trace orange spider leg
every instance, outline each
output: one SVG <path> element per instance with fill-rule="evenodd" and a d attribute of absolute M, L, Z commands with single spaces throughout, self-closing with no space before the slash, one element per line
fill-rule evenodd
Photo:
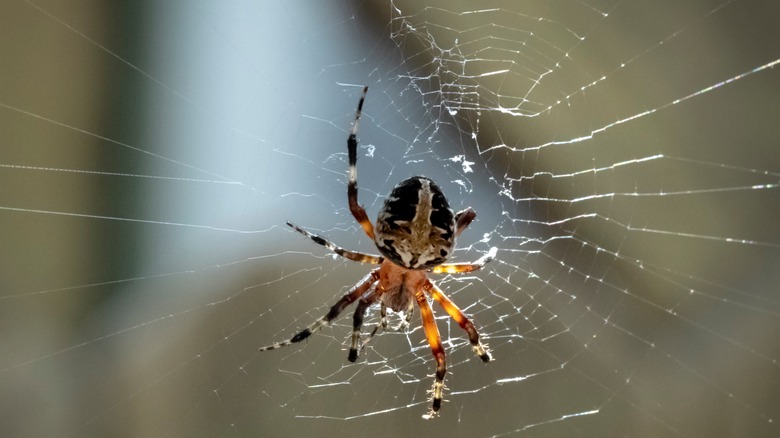
<path fill-rule="evenodd" d="M 433 395 L 431 409 L 424 418 L 429 419 L 436 416 L 441 407 L 446 369 L 445 354 L 438 329 L 435 322 L 432 310 L 428 303 L 423 290 L 419 290 L 415 292 L 416 300 L 420 309 L 422 323 L 427 340 L 432 350 L 433 355 L 437 363 L 435 376 L 435 380 L 432 391 Z"/>
<path fill-rule="evenodd" d="M 430 269 L 430 272 L 435 273 L 443 273 L 452 274 L 473 272 L 482 268 L 486 264 L 494 259 L 497 251 L 497 247 L 492 247 L 486 254 L 476 261 L 472 263 L 459 263 L 441 264 Z"/>
<path fill-rule="evenodd" d="M 467 332 L 473 350 L 482 361 L 486 363 L 490 361 L 491 357 L 485 346 L 480 343 L 479 339 L 479 335 L 473 324 L 459 308 L 435 285 L 429 281 L 423 286 L 431 295 L 436 302 L 445 310 L 450 317 L 458 323 L 461 328 Z"/>

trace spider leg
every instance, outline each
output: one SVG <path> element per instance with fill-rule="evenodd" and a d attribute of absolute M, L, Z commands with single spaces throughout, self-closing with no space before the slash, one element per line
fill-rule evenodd
<path fill-rule="evenodd" d="M 363 263 L 374 264 L 382 264 L 383 258 L 379 256 L 353 251 L 347 250 L 336 245 L 321 236 L 311 233 L 289 222 L 286 224 L 296 231 L 308 237 L 316 243 L 326 247 L 338 255 L 350 260 Z"/>
<path fill-rule="evenodd" d="M 442 401 L 442 396 L 446 371 L 445 353 L 441 341 L 440 335 L 434 319 L 433 313 L 431 308 L 427 301 L 423 288 L 414 293 L 416 300 L 420 309 L 422 323 L 427 340 L 432 349 L 432 353 L 435 359 L 437 364 L 434 384 L 432 390 L 433 395 L 432 400 L 431 410 L 423 417 L 427 419 L 435 417 L 440 409 Z"/>
<path fill-rule="evenodd" d="M 384 331 L 386 331 L 387 325 L 387 308 L 385 303 L 381 301 L 380 314 L 380 322 L 376 324 L 366 340 L 361 344 L 361 350 L 365 348 L 368 344 L 379 331 L 380 327 Z"/>
<path fill-rule="evenodd" d="M 479 342 L 479 335 L 473 324 L 459 308 L 446 296 L 440 288 L 428 280 L 424 287 L 429 292 L 433 298 L 447 313 L 451 318 L 457 322 L 462 329 L 466 331 L 473 350 L 482 361 L 486 363 L 491 361 L 491 357 L 485 346 Z"/>
<path fill-rule="evenodd" d="M 360 332 L 365 314 L 366 310 L 380 297 L 381 292 L 378 288 L 374 288 L 371 292 L 359 300 L 353 316 L 353 330 L 350 348 L 348 358 L 349 362 L 355 362 L 358 355 L 358 347 L 360 340 Z"/>
<path fill-rule="evenodd" d="M 476 211 L 469 207 L 456 213 L 455 217 L 456 225 L 455 234 L 454 232 L 455 237 L 459 236 L 468 226 L 476 217 Z"/>
<path fill-rule="evenodd" d="M 348 193 L 348 200 L 350 211 L 354 217 L 361 226 L 366 234 L 374 241 L 374 231 L 373 226 L 364 209 L 358 202 L 357 173 L 356 165 L 357 157 L 357 140 L 356 136 L 364 102 L 368 87 L 365 85 L 356 112 L 355 120 L 347 141 L 349 162 Z"/>
<path fill-rule="evenodd" d="M 473 263 L 459 263 L 441 264 L 430 269 L 430 272 L 435 273 L 448 273 L 446 274 L 465 273 L 472 272 L 480 269 L 495 258 L 497 250 L 497 247 L 492 247 L 487 253 Z"/>
<path fill-rule="evenodd" d="M 281 348 L 302 341 L 338 317 L 343 310 L 353 302 L 364 295 L 379 278 L 379 269 L 376 269 L 371 272 L 352 288 L 337 302 L 331 308 L 325 316 L 308 327 L 295 335 L 289 340 L 259 348 L 259 351 L 266 351 Z"/>

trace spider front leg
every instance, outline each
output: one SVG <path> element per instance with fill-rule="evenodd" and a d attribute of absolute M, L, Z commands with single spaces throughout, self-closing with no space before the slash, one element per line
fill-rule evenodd
<path fill-rule="evenodd" d="M 364 295 L 374 283 L 378 282 L 379 276 L 379 269 L 377 268 L 370 273 L 348 292 L 335 304 L 331 308 L 325 316 L 308 327 L 295 335 L 289 340 L 259 348 L 259 351 L 266 351 L 288 346 L 306 339 L 324 326 L 328 325 L 341 314 L 342 311 L 353 302 Z"/>
<path fill-rule="evenodd" d="M 348 358 L 349 362 L 355 362 L 358 355 L 358 347 L 360 340 L 360 331 L 362 326 L 366 311 L 379 297 L 381 293 L 378 288 L 374 288 L 369 294 L 360 299 L 353 316 L 353 330 L 351 342 L 351 346 L 349 351 Z"/>
<path fill-rule="evenodd" d="M 487 363 L 492 359 L 487 349 L 479 340 L 479 334 L 471 321 L 466 316 L 443 292 L 440 288 L 428 280 L 424 287 L 433 298 L 447 313 L 450 317 L 458 323 L 461 328 L 467 332 L 472 348 L 475 353 L 483 362 Z"/>
<path fill-rule="evenodd" d="M 350 211 L 354 217 L 361 226 L 366 234 L 374 241 L 374 232 L 373 225 L 369 219 L 365 210 L 358 202 L 357 173 L 356 165 L 357 157 L 357 140 L 356 136 L 364 102 L 369 87 L 365 86 L 357 107 L 355 120 L 347 141 L 349 164 L 348 191 L 348 200 Z"/>
<path fill-rule="evenodd" d="M 427 340 L 432 349 L 432 353 L 435 359 L 437 364 L 434 384 L 432 390 L 432 402 L 430 411 L 422 417 L 426 419 L 434 418 L 438 413 L 441 407 L 444 384 L 444 380 L 446 373 L 446 365 L 445 354 L 438 329 L 435 322 L 432 310 L 428 303 L 423 288 L 415 292 L 415 297 L 420 309 L 422 323 Z"/>

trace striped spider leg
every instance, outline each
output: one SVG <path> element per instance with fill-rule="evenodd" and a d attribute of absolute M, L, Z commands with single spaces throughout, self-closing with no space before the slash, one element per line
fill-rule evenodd
<path fill-rule="evenodd" d="M 369 219 L 365 210 L 358 202 L 357 171 L 356 163 L 357 161 L 357 133 L 363 106 L 368 89 L 368 86 L 364 86 L 361 97 L 359 101 L 354 122 L 347 141 L 348 149 L 348 203 L 351 213 L 367 235 L 373 241 L 375 238 L 373 225 Z"/>
<path fill-rule="evenodd" d="M 338 246 L 324 238 L 318 235 L 309 232 L 289 222 L 286 224 L 296 231 L 308 237 L 316 243 L 326 247 L 338 255 L 352 261 L 370 264 L 381 264 L 383 258 L 379 256 L 353 251 L 347 250 Z"/>
<path fill-rule="evenodd" d="M 373 270 L 356 285 L 352 288 L 335 304 L 330 309 L 326 315 L 288 340 L 259 348 L 259 351 L 268 351 L 288 346 L 306 339 L 324 326 L 330 325 L 332 321 L 338 317 L 345 308 L 355 301 L 362 297 L 374 286 L 379 277 L 379 268 Z M 355 350 L 354 357 L 356 360 L 357 354 L 357 346 L 353 345 L 350 351 L 350 361 L 354 362 L 352 350 Z M 364 312 L 366 306 L 359 305 L 358 309 Z M 357 319 L 357 311 L 354 319 Z M 362 321 L 362 313 L 359 321 Z"/>

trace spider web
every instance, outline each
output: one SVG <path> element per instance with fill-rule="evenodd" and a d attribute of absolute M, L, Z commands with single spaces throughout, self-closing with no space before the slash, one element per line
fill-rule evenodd
<path fill-rule="evenodd" d="M 495 2 L 289 2 L 265 6 L 236 2 L 173 2 L 116 6 L 17 0 L 3 3 L 0 102 L 0 221 L 0 344 L 3 436 L 203 436 L 248 435 L 390 436 L 431 434 L 481 436 L 777 436 L 780 397 L 778 266 L 780 253 L 778 92 L 777 5 L 743 1 L 645 2 L 641 1 Z M 318 318 L 370 269 L 335 257 L 283 226 L 287 219 L 350 249 L 375 252 L 346 207 L 346 139 L 362 84 L 370 86 L 360 130 L 358 170 L 361 201 L 372 218 L 392 185 L 421 173 L 439 182 L 455 209 L 472 206 L 479 216 L 460 238 L 453 261 L 474 261 L 496 245 L 498 258 L 475 274 L 435 277 L 438 284 L 474 321 L 497 360 L 485 366 L 473 356 L 465 334 L 434 305 L 449 365 L 441 418 L 425 422 L 434 365 L 417 316 L 407 332 L 382 333 L 368 344 L 355 365 L 346 361 L 351 311 L 303 345 L 259 354 L 257 347 L 285 339 Z M 378 323 L 377 310 L 371 309 L 363 331 Z"/>

